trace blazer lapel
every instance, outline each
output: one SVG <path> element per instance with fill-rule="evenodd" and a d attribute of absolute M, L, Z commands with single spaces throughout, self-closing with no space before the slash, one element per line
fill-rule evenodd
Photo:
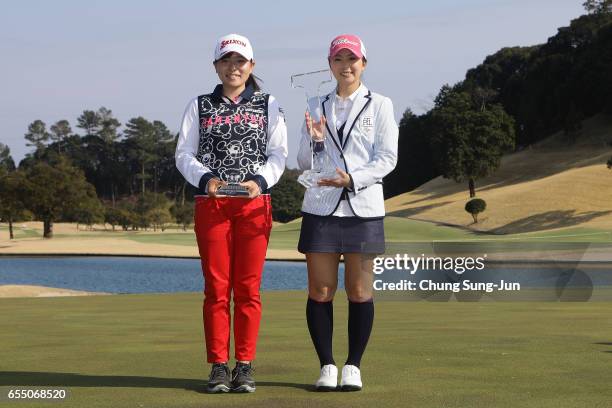
<path fill-rule="evenodd" d="M 347 119 L 345 127 L 344 140 L 343 139 L 342 150 L 345 147 L 350 137 L 351 132 L 353 129 L 359 117 L 371 101 L 371 92 L 362 84 L 359 90 Z"/>

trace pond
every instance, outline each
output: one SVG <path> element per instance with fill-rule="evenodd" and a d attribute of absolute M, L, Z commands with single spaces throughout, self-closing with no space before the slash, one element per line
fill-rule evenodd
<path fill-rule="evenodd" d="M 117 293 L 141 293 L 198 292 L 203 291 L 203 279 L 199 259 L 135 257 L 57 257 L 0 257 L 0 284 L 12 284 L 35 285 L 89 291 Z M 261 286 L 262 290 L 299 290 L 307 288 L 307 271 L 305 262 L 266 261 Z M 340 284 L 343 278 L 343 267 L 341 264 Z"/>
<path fill-rule="evenodd" d="M 8 256 L 0 258 L 0 284 L 35 285 L 79 290 L 122 294 L 145 293 L 203 292 L 203 280 L 199 259 L 174 258 L 98 256 Z M 610 299 L 612 284 L 612 265 L 605 263 L 530 262 L 526 263 L 501 262 L 490 263 L 486 269 L 480 272 L 457 274 L 440 270 L 420 271 L 414 275 L 402 270 L 391 269 L 374 277 L 377 296 L 381 300 L 397 292 L 384 284 L 413 281 L 420 289 L 421 281 L 427 281 L 430 286 L 420 291 L 405 292 L 402 296 L 415 294 L 417 299 L 437 293 L 451 291 L 438 288 L 439 283 L 460 285 L 458 281 L 518 283 L 522 290 L 530 288 L 551 288 L 541 299 L 557 299 L 566 288 L 582 288 L 580 298 L 584 300 L 590 299 L 594 289 L 607 289 L 603 298 Z M 276 261 L 265 261 L 261 289 L 265 291 L 272 290 L 307 290 L 306 262 Z M 339 288 L 343 289 L 344 267 L 341 263 L 339 274 Z M 514 292 L 505 290 L 506 294 Z"/>

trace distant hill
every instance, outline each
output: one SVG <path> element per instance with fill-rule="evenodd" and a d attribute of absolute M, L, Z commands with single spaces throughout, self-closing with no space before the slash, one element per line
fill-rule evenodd
<path fill-rule="evenodd" d="M 581 134 L 574 143 L 568 142 L 564 133 L 560 132 L 521 151 L 505 156 L 499 169 L 493 176 L 476 181 L 477 196 L 487 201 L 487 210 L 479 216 L 479 224 L 474 224 L 470 215 L 463 208 L 469 197 L 467 182 L 459 183 L 438 177 L 409 192 L 394 197 L 386 201 L 387 215 L 466 227 L 476 230 L 502 234 L 531 232 L 578 226 L 586 226 L 612 230 L 612 170 L 607 169 L 606 162 L 612 155 L 612 115 L 601 114 L 583 122 Z"/>
<path fill-rule="evenodd" d="M 485 58 L 481 64 L 468 70 L 465 79 L 453 85 L 453 89 L 470 94 L 474 101 L 481 101 L 488 106 L 498 104 L 514 119 L 515 147 L 522 148 L 540 142 L 559 131 L 574 131 L 584 119 L 600 114 L 612 114 L 612 15 L 612 11 L 582 15 L 572 20 L 569 26 L 559 28 L 557 33 L 541 44 L 527 47 L 520 46 L 503 48 Z M 400 161 L 394 171 L 385 178 L 385 193 L 387 198 L 409 191 L 441 174 L 445 164 L 436 161 L 436 148 L 433 142 L 440 126 L 434 119 L 435 106 L 427 112 L 417 115 L 407 108 L 400 123 L 400 133 L 398 150 Z M 442 101 L 447 90 L 443 86 L 433 102 Z"/>

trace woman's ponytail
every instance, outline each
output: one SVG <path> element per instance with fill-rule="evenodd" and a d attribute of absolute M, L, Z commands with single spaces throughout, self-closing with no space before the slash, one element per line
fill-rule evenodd
<path fill-rule="evenodd" d="M 249 76 L 249 77 L 246 82 L 246 86 L 251 86 L 255 91 L 259 91 L 262 89 L 261 88 L 258 82 L 262 80 L 256 76 L 252 73 Z"/>

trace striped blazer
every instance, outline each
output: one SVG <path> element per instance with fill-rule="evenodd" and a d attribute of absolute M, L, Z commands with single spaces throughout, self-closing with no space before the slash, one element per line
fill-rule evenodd
<path fill-rule="evenodd" d="M 320 111 L 327 119 L 327 136 L 325 140 L 325 147 L 335 165 L 351 175 L 354 185 L 354 191 L 348 194 L 349 205 L 358 218 L 373 218 L 385 216 L 382 178 L 393 170 L 397 161 L 398 127 L 394 117 L 392 101 L 388 98 L 371 92 L 362 83 L 347 119 L 345 127 L 345 135 L 341 144 L 334 125 L 335 121 L 333 106 L 337 95 L 333 92 L 323 98 L 321 108 L 317 110 L 318 98 L 310 98 L 309 103 L 311 112 Z M 303 212 L 317 215 L 326 216 L 334 213 L 340 202 L 343 188 L 326 189 L 319 196 L 311 189 L 306 190 L 302 207 Z M 301 170 L 311 169 L 312 164 L 311 138 L 304 123 L 302 128 L 298 156 L 298 164 Z"/>

